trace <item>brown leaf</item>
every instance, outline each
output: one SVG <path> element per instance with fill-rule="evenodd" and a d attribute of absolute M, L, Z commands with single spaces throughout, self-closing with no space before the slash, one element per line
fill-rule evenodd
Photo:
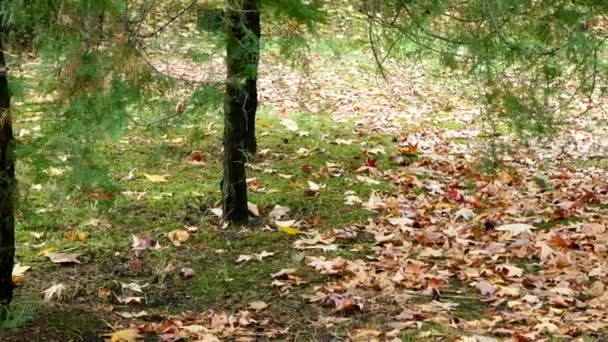
<path fill-rule="evenodd" d="M 476 286 L 477 288 L 480 292 L 482 296 L 491 296 L 494 294 L 495 290 L 494 286 L 488 282 L 484 280 L 478 282 Z"/>
<path fill-rule="evenodd" d="M 253 301 L 255 302 L 251 302 L 248 304 L 248 308 L 256 311 L 260 311 L 266 309 L 269 305 L 266 303 L 262 301 Z"/>

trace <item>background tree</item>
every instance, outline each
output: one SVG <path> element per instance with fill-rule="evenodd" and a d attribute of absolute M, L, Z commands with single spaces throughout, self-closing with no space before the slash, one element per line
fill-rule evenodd
<path fill-rule="evenodd" d="M 446 67 L 468 78 L 478 93 L 478 100 L 482 109 L 481 118 L 489 136 L 496 137 L 515 131 L 522 138 L 531 138 L 552 133 L 571 119 L 574 108 L 586 107 L 581 115 L 594 105 L 594 97 L 606 95 L 608 75 L 607 52 L 608 29 L 602 23 L 608 12 L 608 3 L 602 0 L 574 1 L 528 1 L 524 0 L 456 1 L 368 1 L 364 2 L 363 10 L 368 16 L 370 41 L 381 70 L 385 61 L 400 54 L 399 47 L 411 42 L 416 47 L 414 53 L 439 60 Z M 490 145 L 494 151 L 501 150 L 508 152 L 509 146 L 491 138 Z"/>

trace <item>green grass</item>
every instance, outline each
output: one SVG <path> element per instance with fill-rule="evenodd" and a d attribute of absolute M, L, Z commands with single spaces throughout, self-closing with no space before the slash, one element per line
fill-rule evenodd
<path fill-rule="evenodd" d="M 325 280 L 325 276 L 307 271 L 302 254 L 291 247 L 296 237 L 274 230 L 260 230 L 266 225 L 273 226 L 266 216 L 276 204 L 291 207 L 290 218 L 319 224 L 311 229 L 324 230 L 364 222 L 373 213 L 358 206 L 344 205 L 344 191 L 353 190 L 364 201 L 372 191 L 395 192 L 394 187 L 378 177 L 380 184 L 368 185 L 357 180 L 355 170 L 366 163 L 363 151 L 383 146 L 385 153 L 372 156 L 381 170 L 393 167 L 387 157 L 392 153 L 392 137 L 380 134 L 361 137 L 352 132 L 350 123 L 338 124 L 328 117 L 304 113 L 291 115 L 306 135 L 287 131 L 269 108 L 260 110 L 258 126 L 259 150 L 269 149 L 269 153 L 259 156 L 248 172 L 248 177 L 257 179 L 266 192 L 249 192 L 249 200 L 258 206 L 261 216 L 253 219 L 253 228 L 244 230 L 236 228 L 218 229 L 217 219 L 207 210 L 220 205 L 221 151 L 221 126 L 218 118 L 209 116 L 202 125 L 199 118 L 195 127 L 177 126 L 165 130 L 166 138 L 160 138 L 155 128 L 134 128 L 125 137 L 129 142 L 106 142 L 97 153 L 108 161 L 110 179 L 114 180 L 110 200 L 91 197 L 93 188 L 69 194 L 54 185 L 59 179 L 44 183 L 40 191 L 29 190 L 36 181 L 34 165 L 21 168 L 22 205 L 17 226 L 17 262 L 31 266 L 17 294 L 17 303 L 30 293 L 38 293 L 57 282 L 64 282 L 70 290 L 62 302 L 69 305 L 104 302 L 97 295 L 99 288 L 108 288 L 120 296 L 120 282 L 149 283 L 143 308 L 162 313 L 179 313 L 185 310 L 203 310 L 219 307 L 235 310 L 245 309 L 248 302 L 261 300 L 271 304 L 270 312 L 305 332 L 309 321 L 292 321 L 303 309 L 313 317 L 332 313 L 314 305 L 304 305 L 296 293 L 304 293 Z M 294 295 L 283 299 L 271 285 L 271 275 L 284 268 L 298 268 L 298 275 L 310 283 L 293 289 Z M 57 308 L 51 305 L 22 309 L 16 306 L 5 326 L 15 332 L 36 317 L 54 312 Z M 142 252 L 138 269 L 132 266 L 131 236 L 149 235 L 163 246 L 162 250 Z M 48 248 L 82 254 L 80 265 L 54 265 L 38 253 Z M 197 226 L 198 230 L 180 247 L 173 247 L 165 234 L 185 226 Z M 260 253 L 265 250 L 277 254 L 262 261 L 235 263 L 239 255 Z M 328 254 L 362 259 L 367 251 L 352 253 L 345 244 L 338 252 Z M 143 173 L 167 175 L 168 183 L 154 183 L 144 177 Z M 307 193 L 309 179 L 325 186 L 316 196 Z M 204 155 L 204 164 L 194 165 L 187 161 L 193 150 Z M 72 231 L 81 231 L 87 234 L 85 241 L 70 241 L 66 235 Z M 190 267 L 197 273 L 192 279 L 185 279 L 178 274 L 181 267 Z M 327 164 L 336 165 L 342 174 L 338 178 L 327 174 Z M 122 190 L 147 194 L 141 199 L 121 195 Z M 136 306 L 125 307 L 111 298 L 109 303 L 122 310 L 136 310 Z M 88 225 L 92 218 L 108 222 L 111 226 Z M 339 145 L 333 142 L 339 138 L 353 141 L 352 145 Z M 77 322 L 73 322 L 75 332 L 90 329 Z M 58 329 L 59 322 L 46 322 L 53 329 Z M 171 264 L 176 270 L 170 273 L 164 271 Z M 45 234 L 39 239 L 31 235 L 35 232 Z M 292 175 L 292 179 L 283 179 L 280 174 Z M 313 339 L 322 331 L 306 335 Z M 297 154 L 302 147 L 310 153 Z"/>
<path fill-rule="evenodd" d="M 443 120 L 445 121 L 437 121 L 433 124 L 435 124 L 435 126 L 443 128 L 450 130 L 460 130 L 463 128 L 463 124 L 459 122 L 453 121 Z"/>

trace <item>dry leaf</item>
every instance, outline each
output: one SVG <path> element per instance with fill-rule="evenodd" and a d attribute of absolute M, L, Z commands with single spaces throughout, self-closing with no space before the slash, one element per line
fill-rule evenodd
<path fill-rule="evenodd" d="M 18 284 L 22 282 L 23 281 L 25 272 L 31 268 L 30 266 L 23 266 L 19 263 L 18 263 L 13 266 L 12 275 L 12 280 L 13 284 Z"/>
<path fill-rule="evenodd" d="M 47 252 L 43 255 L 48 258 L 54 263 L 76 263 L 80 264 L 82 262 L 77 258 L 81 256 L 81 254 L 75 253 L 71 253 L 51 252 Z"/>
<path fill-rule="evenodd" d="M 150 315 L 147 312 L 142 310 L 142 311 L 136 313 L 126 312 L 114 312 L 118 315 L 124 318 L 128 318 L 126 319 L 133 318 L 138 318 Z"/>
<path fill-rule="evenodd" d="M 121 283 L 123 282 L 120 283 L 123 290 L 124 289 L 130 290 L 136 292 L 143 292 L 143 288 L 147 287 L 148 285 L 149 284 L 140 285 L 134 282 L 128 283 Z"/>
<path fill-rule="evenodd" d="M 486 281 L 479 281 L 476 286 L 477 288 L 480 292 L 482 296 L 491 296 L 494 294 L 495 290 L 494 286 L 488 282 Z"/>
<path fill-rule="evenodd" d="M 257 217 L 260 216 L 259 210 L 257 206 L 257 205 L 254 204 L 250 202 L 247 203 L 248 210 L 252 215 Z"/>
<path fill-rule="evenodd" d="M 275 206 L 271 212 L 269 213 L 269 217 L 273 218 L 275 220 L 279 220 L 286 216 L 287 214 L 290 210 L 291 209 L 285 206 L 275 205 Z"/>
<path fill-rule="evenodd" d="M 196 274 L 194 270 L 191 268 L 185 267 L 180 270 L 181 275 L 186 278 L 191 278 L 195 276 Z"/>
<path fill-rule="evenodd" d="M 55 284 L 47 289 L 41 292 L 41 294 L 44 294 L 44 301 L 49 301 L 54 297 L 60 300 L 62 297 L 63 292 L 66 288 L 67 287 L 63 284 L 59 283 L 60 284 Z"/>
<path fill-rule="evenodd" d="M 136 342 L 140 339 L 144 337 L 143 336 L 139 334 L 138 330 L 134 329 L 123 329 L 125 330 L 120 330 L 113 333 L 109 335 L 110 339 L 110 342 Z"/>
<path fill-rule="evenodd" d="M 516 235 L 523 233 L 531 233 L 531 231 L 537 228 L 533 226 L 528 224 L 521 223 L 518 223 L 514 224 L 510 224 L 502 225 L 496 228 L 497 231 L 507 231 Z"/>
<path fill-rule="evenodd" d="M 174 246 L 179 247 L 184 242 L 189 239 L 190 235 L 189 231 L 184 229 L 177 229 L 167 233 L 167 236 Z"/>
<path fill-rule="evenodd" d="M 262 301 L 253 301 L 255 302 L 251 302 L 248 304 L 248 308 L 249 308 L 256 311 L 260 311 L 266 309 L 269 305 L 266 303 Z"/>

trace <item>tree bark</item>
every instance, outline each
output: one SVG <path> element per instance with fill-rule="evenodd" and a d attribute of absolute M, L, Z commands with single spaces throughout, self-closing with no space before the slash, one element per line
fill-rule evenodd
<path fill-rule="evenodd" d="M 8 83 L 6 65 L 4 57 L 3 45 L 0 38 L 0 305 L 7 305 L 11 302 L 13 293 L 12 274 L 14 259 L 15 248 L 14 241 L 14 212 L 16 193 L 16 184 L 14 164 L 14 144 L 10 111 L 10 93 L 8 87 Z"/>
<path fill-rule="evenodd" d="M 257 83 L 260 52 L 261 27 L 260 18 L 260 0 L 243 0 L 243 7 L 244 12 L 243 17 L 244 29 L 246 32 L 246 38 L 243 45 L 247 48 L 246 52 L 248 63 L 248 68 L 250 69 L 247 73 L 244 87 L 244 91 L 246 95 L 244 106 L 245 117 L 247 121 L 245 141 L 245 146 L 251 157 L 254 158 L 257 151 L 257 144 L 255 132 L 255 125 L 256 113 L 258 105 Z"/>
<path fill-rule="evenodd" d="M 224 102 L 224 134 L 223 138 L 224 152 L 224 171 L 222 183 L 223 205 L 223 215 L 225 220 L 235 224 L 246 224 L 248 220 L 247 195 L 245 164 L 255 152 L 256 148 L 255 135 L 255 114 L 257 107 L 257 73 L 259 57 L 260 20 L 259 9 L 259 0 L 227 0 L 226 18 L 227 22 L 227 52 L 226 59 L 227 69 L 226 90 Z"/>

